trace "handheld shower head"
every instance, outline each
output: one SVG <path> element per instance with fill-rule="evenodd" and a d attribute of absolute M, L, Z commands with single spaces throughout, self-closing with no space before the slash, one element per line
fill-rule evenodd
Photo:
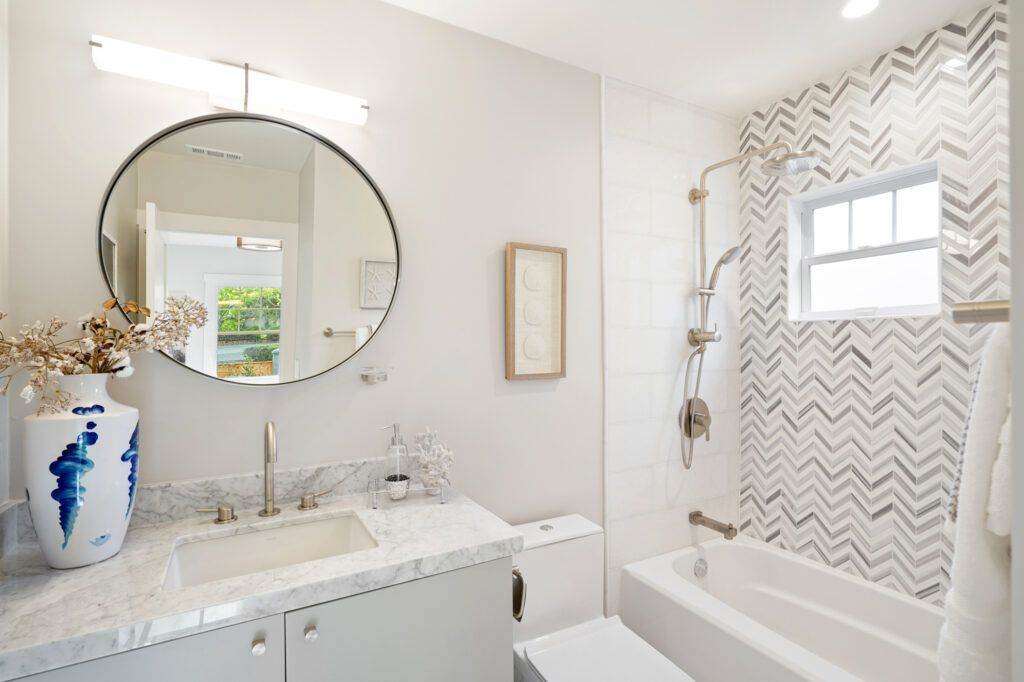
<path fill-rule="evenodd" d="M 722 266 L 730 263 L 736 259 L 740 254 L 740 246 L 735 246 L 726 250 L 719 259 L 713 269 L 708 284 L 708 289 L 715 290 Z"/>
<path fill-rule="evenodd" d="M 767 175 L 779 177 L 796 175 L 814 169 L 821 161 L 821 155 L 813 151 L 799 150 L 801 151 L 786 152 L 767 159 L 761 164 L 761 171 Z"/>

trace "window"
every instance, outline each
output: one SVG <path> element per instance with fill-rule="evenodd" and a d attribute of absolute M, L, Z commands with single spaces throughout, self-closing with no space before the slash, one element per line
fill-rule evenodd
<path fill-rule="evenodd" d="M 276 351 L 279 347 L 281 311 L 281 287 L 228 287 L 219 287 L 217 295 L 218 324 L 216 358 L 218 378 L 231 378 L 268 377 L 278 375 Z"/>
<path fill-rule="evenodd" d="M 793 319 L 837 319 L 938 314 L 940 307 L 939 248 L 940 199 L 936 165 L 928 164 L 896 172 L 882 174 L 790 198 L 790 312 Z"/>

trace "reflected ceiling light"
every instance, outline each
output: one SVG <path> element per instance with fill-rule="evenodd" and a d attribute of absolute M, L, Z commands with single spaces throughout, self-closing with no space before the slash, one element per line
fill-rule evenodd
<path fill-rule="evenodd" d="M 853 19 L 862 17 L 874 11 L 878 6 L 880 0 L 848 0 L 842 8 L 842 17 L 849 19 Z"/>
<path fill-rule="evenodd" d="M 967 65 L 966 57 L 958 55 L 949 59 L 944 62 L 943 66 L 948 70 L 952 70 L 959 69 Z"/>
<path fill-rule="evenodd" d="M 236 245 L 239 249 L 251 251 L 270 252 L 281 251 L 283 245 L 282 240 L 278 239 L 239 236 L 236 240 Z"/>
<path fill-rule="evenodd" d="M 369 108 L 365 100 L 325 89 L 280 78 L 238 66 L 199 59 L 93 34 L 90 43 L 95 66 L 102 70 L 179 87 L 208 93 L 212 105 L 220 108 L 280 115 L 284 112 L 304 113 L 353 124 L 365 125 Z"/>

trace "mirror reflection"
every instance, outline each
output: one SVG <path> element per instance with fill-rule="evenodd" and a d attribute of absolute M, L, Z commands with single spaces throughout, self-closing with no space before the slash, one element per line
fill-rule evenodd
<path fill-rule="evenodd" d="M 397 238 L 383 200 L 360 169 L 333 147 L 301 129 L 255 117 L 230 116 L 188 124 L 152 142 L 124 168 L 109 193 L 100 221 L 100 257 L 109 286 L 122 304 L 133 299 L 158 313 L 167 297 L 188 295 L 206 304 L 210 321 L 193 335 L 187 348 L 173 356 L 177 362 L 209 376 L 238 383 L 263 384 L 296 381 L 326 371 L 350 358 L 380 327 L 390 307 L 398 276 Z"/>

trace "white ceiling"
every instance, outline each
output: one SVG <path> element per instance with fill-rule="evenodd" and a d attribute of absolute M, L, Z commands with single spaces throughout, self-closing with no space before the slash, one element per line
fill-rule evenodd
<path fill-rule="evenodd" d="M 186 144 L 243 154 L 243 159 L 239 162 L 193 156 L 189 158 L 208 160 L 213 163 L 237 164 L 298 173 L 304 164 L 312 147 L 312 138 L 291 128 L 260 121 L 219 121 L 186 129 L 159 142 L 153 149 L 166 153 L 186 155 Z"/>
<path fill-rule="evenodd" d="M 772 101 L 918 37 L 967 12 L 986 6 L 991 0 L 881 0 L 878 10 L 857 20 L 845 20 L 839 12 L 846 0 L 385 0 L 390 3 L 597 73 L 620 79 L 733 116 L 743 115 L 761 104 Z"/>

